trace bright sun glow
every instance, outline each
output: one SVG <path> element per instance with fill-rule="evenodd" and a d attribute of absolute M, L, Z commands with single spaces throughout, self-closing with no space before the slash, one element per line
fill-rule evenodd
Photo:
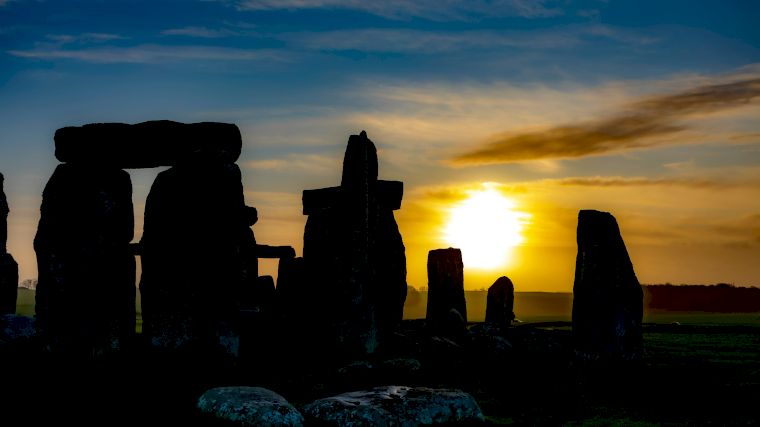
<path fill-rule="evenodd" d="M 516 204 L 496 189 L 486 184 L 484 189 L 470 192 L 469 197 L 452 208 L 450 218 L 445 230 L 445 237 L 448 243 L 462 250 L 463 261 L 466 268 L 491 269 L 504 266 L 509 262 L 514 247 L 523 242 L 522 229 L 527 220 L 529 215 L 515 210 Z"/>

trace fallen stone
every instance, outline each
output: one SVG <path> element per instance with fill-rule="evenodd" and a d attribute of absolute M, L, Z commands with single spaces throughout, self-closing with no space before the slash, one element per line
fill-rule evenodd
<path fill-rule="evenodd" d="M 482 425 L 485 420 L 480 408 L 472 396 L 459 390 L 449 389 L 435 389 L 420 387 L 394 386 L 386 386 L 362 391 L 351 392 L 318 400 L 304 407 L 304 414 L 309 424 L 328 426 L 374 426 L 378 427 L 389 426 L 463 425 Z"/>
<path fill-rule="evenodd" d="M 78 127 L 64 127 L 55 132 L 56 157 L 60 162 L 117 167 L 115 168 L 149 168 L 163 166 L 172 166 L 189 158 L 202 158 L 223 163 L 233 163 L 238 159 L 241 152 L 242 142 L 240 131 L 235 124 L 208 122 L 187 124 L 165 120 L 138 123 L 133 125 L 121 123 L 103 123 L 89 124 Z"/>
<path fill-rule="evenodd" d="M 36 334 L 35 320 L 32 318 L 11 314 L 8 314 L 0 316 L 0 341 L 8 342 L 12 343 L 21 340 L 28 340 L 34 338 Z"/>
<path fill-rule="evenodd" d="M 429 327 L 436 332 L 459 334 L 467 321 L 466 303 L 464 295 L 463 278 L 463 263 L 460 249 L 448 248 L 429 251 L 427 264 L 428 276 L 428 298 L 426 319 Z M 450 311 L 454 310 L 461 316 L 461 321 Z"/>
<path fill-rule="evenodd" d="M 304 418 L 284 397 L 270 390 L 259 387 L 220 387 L 206 391 L 198 400 L 197 407 L 203 413 L 225 422 L 231 426 L 258 426 L 289 427 L 302 426 Z"/>
<path fill-rule="evenodd" d="M 643 348 L 641 324 L 643 313 L 643 292 L 635 273 L 615 218 L 609 213 L 590 210 L 581 210 L 579 214 L 577 234 L 578 249 L 573 296 L 572 324 L 577 358 L 584 360 L 633 360 L 641 357 Z"/>
<path fill-rule="evenodd" d="M 508 326 L 515 317 L 513 310 L 514 302 L 514 286 L 511 280 L 505 276 L 501 276 L 489 288 L 487 294 L 487 302 L 485 318 L 485 322 L 501 326 Z"/>

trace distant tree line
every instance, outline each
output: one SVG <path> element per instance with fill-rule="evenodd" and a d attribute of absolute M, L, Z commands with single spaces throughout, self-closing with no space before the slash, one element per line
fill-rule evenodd
<path fill-rule="evenodd" d="M 643 285 L 645 306 L 649 309 L 675 311 L 696 311 L 729 313 L 730 312 L 760 312 L 760 288 L 754 287 L 741 287 L 725 283 L 710 285 L 675 285 L 669 284 Z"/>

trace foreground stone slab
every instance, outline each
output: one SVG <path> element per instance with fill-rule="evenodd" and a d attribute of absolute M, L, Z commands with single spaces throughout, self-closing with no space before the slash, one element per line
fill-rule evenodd
<path fill-rule="evenodd" d="M 98 123 L 75 127 L 64 127 L 55 132 L 56 157 L 60 162 L 91 164 L 121 168 L 149 168 L 163 166 L 172 166 L 189 157 L 196 157 L 228 163 L 233 163 L 239 158 L 242 146 L 242 139 L 238 127 L 234 124 L 207 122 L 187 124 L 165 120 L 158 120 L 135 124 L 113 123 Z"/>
<path fill-rule="evenodd" d="M 410 426 L 445 425 L 481 425 L 485 420 L 482 411 L 472 396 L 462 391 L 453 389 L 434 389 L 421 387 L 387 386 L 368 390 L 351 392 L 318 400 L 304 407 L 304 413 L 309 424 L 328 426 Z"/>
<path fill-rule="evenodd" d="M 282 396 L 270 390 L 259 387 L 220 387 L 206 391 L 199 399 L 197 407 L 203 413 L 224 421 L 228 421 L 229 425 L 240 426 L 259 426 L 290 427 L 303 425 L 303 416 Z"/>
<path fill-rule="evenodd" d="M 579 214 L 577 234 L 578 253 L 576 263 L 572 320 L 573 333 L 576 347 L 576 356 L 582 360 L 637 360 L 642 354 L 642 336 L 641 325 L 643 313 L 643 292 L 635 273 L 615 218 L 610 213 L 591 210 L 581 210 Z"/>

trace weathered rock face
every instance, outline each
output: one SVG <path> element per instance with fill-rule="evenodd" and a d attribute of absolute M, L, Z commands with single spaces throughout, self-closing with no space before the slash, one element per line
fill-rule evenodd
<path fill-rule="evenodd" d="M 4 177 L 0 172 L 0 254 L 3 254 L 7 252 L 7 219 L 9 212 L 9 208 L 4 190 Z"/>
<path fill-rule="evenodd" d="M 385 335 L 401 321 L 407 286 L 405 249 L 393 213 L 401 205 L 402 183 L 377 180 L 377 155 L 374 145 L 364 132 L 350 137 L 344 160 L 343 175 L 340 187 L 303 191 L 304 214 L 309 215 L 304 233 L 304 257 L 308 280 L 317 282 L 317 302 L 319 319 L 327 324 L 330 335 L 326 339 L 337 343 L 352 352 L 373 353 Z"/>
<path fill-rule="evenodd" d="M 149 338 L 154 346 L 172 348 L 199 344 L 209 348 L 221 346 L 220 350 L 234 353 L 236 346 L 224 344 L 235 341 L 237 304 L 241 279 L 241 252 L 247 238 L 251 236 L 246 220 L 240 171 L 236 164 L 196 161 L 179 164 L 159 174 L 154 182 L 146 201 L 144 231 L 141 243 L 143 272 L 140 284 L 143 315 L 143 334 Z"/>
<path fill-rule="evenodd" d="M 642 338 L 641 325 L 643 313 L 643 296 L 642 289 L 637 279 L 615 218 L 609 213 L 583 209 L 579 214 L 577 234 L 578 251 L 576 263 L 572 320 L 577 356 L 585 360 L 632 360 L 641 356 L 642 348 Z"/>
<path fill-rule="evenodd" d="M 304 414 L 309 424 L 329 426 L 415 426 L 438 425 L 476 425 L 484 423 L 485 419 L 476 401 L 467 393 L 457 390 L 399 386 L 386 386 L 364 391 L 352 392 L 318 400 L 304 407 Z"/>
<path fill-rule="evenodd" d="M 16 305 L 18 282 L 18 265 L 10 254 L 7 253 L 6 242 L 7 244 L 7 220 L 9 209 L 3 187 L 4 181 L 4 177 L 0 173 L 0 315 L 5 314 L 14 314 L 16 310 Z"/>
<path fill-rule="evenodd" d="M 466 324 L 467 318 L 466 305 L 464 291 L 462 255 L 460 249 L 450 248 L 429 251 L 427 266 L 428 274 L 428 294 L 427 313 L 426 317 L 428 326 L 433 330 L 445 333 L 450 332 L 458 332 L 453 329 L 460 329 L 454 325 L 454 316 L 450 310 L 456 311 L 461 317 L 462 321 Z"/>
<path fill-rule="evenodd" d="M 212 416 L 219 420 L 225 421 L 231 426 L 251 426 L 294 427 L 303 425 L 303 416 L 282 396 L 270 390 L 258 387 L 244 387 L 221 387 L 208 390 L 199 398 L 197 406 L 202 413 Z"/>
<path fill-rule="evenodd" d="M 39 278 L 36 295 L 36 311 L 37 325 L 44 341 L 51 349 L 88 352 L 120 347 L 133 336 L 135 325 L 135 261 L 129 247 L 134 228 L 131 181 L 128 174 L 121 170 L 62 164 L 57 167 L 47 184 L 43 193 L 40 221 L 34 243 L 37 258 Z"/>
<path fill-rule="evenodd" d="M 0 315 L 5 314 L 15 314 L 19 279 L 18 272 L 18 265 L 12 256 L 8 253 L 0 254 Z"/>
<path fill-rule="evenodd" d="M 513 312 L 514 300 L 514 287 L 512 281 L 505 276 L 500 276 L 488 290 L 487 297 L 487 304 L 486 308 L 485 321 L 494 325 L 505 326 L 509 325 L 515 317 Z"/>
<path fill-rule="evenodd" d="M 242 143 L 240 131 L 235 124 L 209 122 L 186 124 L 166 120 L 145 122 L 132 125 L 120 123 L 105 123 L 89 124 L 79 127 L 66 127 L 57 130 L 55 136 L 56 158 L 62 162 L 123 168 L 146 168 L 175 165 L 191 157 L 201 157 L 223 163 L 235 163 L 241 152 Z"/>

